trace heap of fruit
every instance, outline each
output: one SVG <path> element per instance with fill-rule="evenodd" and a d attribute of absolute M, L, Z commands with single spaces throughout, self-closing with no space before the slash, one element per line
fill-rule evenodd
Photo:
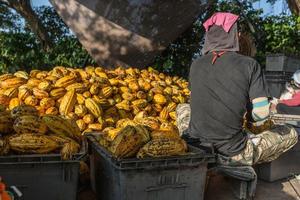
<path fill-rule="evenodd" d="M 53 117 L 58 116 L 75 121 L 81 133 L 92 132 L 103 132 L 103 137 L 100 142 L 106 145 L 111 152 L 118 157 L 130 157 L 137 154 L 139 157 L 152 156 L 156 157 L 170 155 L 177 155 L 186 151 L 186 145 L 179 137 L 178 131 L 174 128 L 176 124 L 176 115 L 175 111 L 177 104 L 187 102 L 190 94 L 187 81 L 181 78 L 168 76 L 151 68 L 141 70 L 134 68 L 109 70 L 98 67 L 87 67 L 84 69 L 79 69 L 67 68 L 58 66 L 49 71 L 32 70 L 29 74 L 23 71 L 19 71 L 13 74 L 4 74 L 0 76 L 0 104 L 12 110 L 16 107 L 26 105 L 35 107 L 38 111 L 40 116 L 46 116 L 41 119 L 46 119 L 51 115 Z M 129 152 L 125 152 L 119 148 L 124 149 L 131 142 L 128 137 L 135 141 L 131 145 L 134 149 Z M 142 129 L 145 132 L 143 137 L 138 136 Z M 166 129 L 166 127 L 173 127 L 171 131 Z M 157 138 L 159 134 L 164 136 L 161 138 Z M 76 138 L 70 138 L 76 141 Z M 17 138 L 24 141 L 23 138 Z M 126 144 L 124 148 L 124 140 Z"/>
<path fill-rule="evenodd" d="M 6 108 L 2 106 L 0 108 L 0 154 L 1 156 L 9 154 L 11 152 L 22 154 L 43 154 L 60 151 L 63 160 L 72 158 L 73 155 L 79 152 L 82 140 L 80 131 L 76 123 L 58 116 L 49 115 L 45 115 L 42 117 L 38 115 L 38 111 L 34 107 L 26 105 L 14 107 L 11 111 L 6 110 Z"/>
<path fill-rule="evenodd" d="M 77 69 L 61 67 L 55 67 L 52 71 L 46 71 L 32 70 L 29 74 L 23 71 L 19 71 L 14 74 L 4 74 L 0 76 L 0 104 L 8 106 L 10 110 L 19 105 L 30 105 L 36 107 L 40 114 L 61 115 L 71 119 L 75 120 L 77 124 L 82 132 L 96 131 L 100 131 L 107 127 L 116 127 L 117 122 L 121 119 L 133 119 L 140 111 L 145 111 L 148 116 L 154 117 L 162 121 L 167 121 L 175 123 L 176 118 L 175 111 L 177 103 L 183 103 L 187 102 L 190 92 L 188 88 L 188 82 L 181 78 L 168 76 L 151 68 L 141 70 L 133 68 L 124 69 L 120 68 L 113 70 L 107 70 L 100 67 L 87 67 L 84 69 Z"/>
<path fill-rule="evenodd" d="M 179 131 L 177 127 L 174 124 L 167 122 L 160 123 L 156 118 L 144 116 L 144 113 L 140 113 L 135 116 L 134 120 L 126 119 L 119 120 L 117 123 L 116 128 L 105 128 L 102 133 L 95 133 L 98 137 L 99 143 L 110 151 L 115 157 L 120 158 L 124 158 L 137 156 L 138 158 L 153 157 L 165 157 L 169 156 L 182 155 L 186 153 L 188 149 L 185 141 L 180 138 Z"/>

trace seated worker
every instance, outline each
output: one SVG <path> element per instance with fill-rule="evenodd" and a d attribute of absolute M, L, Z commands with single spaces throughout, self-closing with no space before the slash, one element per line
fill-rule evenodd
<path fill-rule="evenodd" d="M 278 100 L 273 101 L 273 105 L 271 105 L 272 109 L 271 107 L 272 112 L 277 112 L 275 113 L 283 114 L 300 115 L 300 70 L 297 70 L 293 75 L 291 83 L 286 84 L 286 89 L 280 97 L 280 99 Z"/>
<path fill-rule="evenodd" d="M 247 104 L 251 103 L 253 107 L 252 114 L 254 120 L 261 121 L 268 118 L 270 105 L 268 101 L 260 66 L 254 59 L 237 53 L 239 50 L 239 34 L 237 28 L 237 21 L 239 16 L 229 13 L 216 13 L 203 24 L 206 31 L 204 46 L 202 52 L 203 56 L 195 60 L 191 65 L 189 78 L 191 93 L 191 99 L 190 104 L 180 104 L 177 108 L 177 123 L 179 130 L 184 132 L 184 138 L 194 139 L 213 144 L 218 154 L 218 162 L 222 164 L 234 166 L 239 165 L 252 165 L 257 163 L 268 162 L 274 160 L 297 143 L 298 137 L 294 128 L 287 126 L 278 126 L 271 130 L 250 137 L 242 130 L 243 117 L 246 112 L 246 108 Z"/>

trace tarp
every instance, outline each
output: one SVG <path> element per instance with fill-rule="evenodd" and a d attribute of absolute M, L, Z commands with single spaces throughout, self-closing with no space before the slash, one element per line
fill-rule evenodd
<path fill-rule="evenodd" d="M 95 60 L 101 65 L 107 67 L 127 66 L 142 67 L 152 63 L 156 55 L 162 51 L 174 40 L 191 25 L 205 8 L 207 4 L 207 0 L 165 0 L 161 1 L 155 0 L 63 0 L 50 0 L 52 4 L 58 13 L 75 34 L 81 43 Z"/>

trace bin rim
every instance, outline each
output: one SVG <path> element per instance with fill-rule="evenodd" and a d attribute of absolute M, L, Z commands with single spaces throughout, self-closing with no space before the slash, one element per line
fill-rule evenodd
<path fill-rule="evenodd" d="M 84 137 L 81 147 L 80 152 L 79 152 L 73 155 L 72 159 L 66 160 L 62 160 L 61 155 L 60 153 L 40 154 L 24 154 L 12 155 L 0 156 L 0 165 L 2 165 L 16 163 L 30 164 L 37 163 L 54 163 L 52 164 L 59 163 L 70 163 L 77 162 L 81 160 L 87 155 L 88 145 L 87 141 Z"/>

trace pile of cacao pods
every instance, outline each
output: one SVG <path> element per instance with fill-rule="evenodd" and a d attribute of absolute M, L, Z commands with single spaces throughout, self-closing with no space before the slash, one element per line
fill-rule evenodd
<path fill-rule="evenodd" d="M 190 95 L 188 87 L 188 82 L 182 78 L 176 76 L 172 77 L 159 72 L 150 67 L 146 69 L 129 68 L 125 69 L 120 67 L 113 70 L 89 66 L 83 69 L 67 68 L 58 66 L 49 71 L 32 70 L 28 73 L 23 71 L 19 71 L 13 74 L 6 74 L 0 75 L 0 104 L 11 110 L 19 106 L 26 105 L 35 107 L 38 111 L 40 116 L 58 116 L 75 121 L 81 133 L 84 134 L 88 132 L 102 132 L 104 137 L 99 142 L 106 145 L 116 157 L 129 157 L 138 153 L 138 157 L 151 156 L 157 157 L 163 155 L 179 154 L 186 151 L 186 146 L 178 137 L 178 131 L 174 128 L 176 124 L 176 115 L 175 110 L 178 103 L 187 103 Z M 117 141 L 124 141 L 120 138 L 129 133 L 130 136 L 139 125 L 146 127 L 150 139 L 133 146 L 135 149 L 130 151 L 130 153 L 125 153 L 115 149 L 122 148 L 122 142 L 118 146 L 112 144 Z M 173 145 L 170 143 L 175 144 L 179 143 L 180 148 L 172 151 L 169 147 Z M 171 136 L 160 138 L 154 142 L 152 135 L 158 135 Z M 147 144 L 146 148 L 151 149 L 156 152 L 146 151 L 137 151 Z M 151 148 L 159 143 L 162 149 Z M 168 130 L 171 126 L 172 130 Z M 176 134 L 176 138 L 172 137 Z"/>
<path fill-rule="evenodd" d="M 50 115 L 39 116 L 38 112 L 35 107 L 26 105 L 18 106 L 9 111 L 2 105 L 0 107 L 0 156 L 4 156 L 11 153 L 24 154 L 41 154 L 56 153 L 60 152 L 63 160 L 71 159 L 73 155 L 79 152 L 82 141 L 81 133 L 77 125 L 74 121 L 58 116 Z"/>
<path fill-rule="evenodd" d="M 144 112 L 140 112 L 133 120 L 127 119 L 122 119 L 117 122 L 116 128 L 109 127 L 104 129 L 103 132 L 96 132 L 92 134 L 97 137 L 98 137 L 99 143 L 108 150 L 117 158 L 126 158 L 135 156 L 139 158 L 152 157 L 163 157 L 183 155 L 188 151 L 187 145 L 185 141 L 181 139 L 178 128 L 173 124 L 169 122 L 160 122 L 157 118 L 153 117 L 148 117 Z"/>
<path fill-rule="evenodd" d="M 116 127 L 116 123 L 121 119 L 133 119 L 139 112 L 144 111 L 150 116 L 157 118 L 161 121 L 167 121 L 175 123 L 176 119 L 175 109 L 177 104 L 187 102 L 190 94 L 187 81 L 181 78 L 168 76 L 151 68 L 141 70 L 134 68 L 109 70 L 99 67 L 87 67 L 84 69 L 79 69 L 67 68 L 58 66 L 49 71 L 32 70 L 29 74 L 23 71 L 19 71 L 13 74 L 4 74 L 0 76 L 0 104 L 7 106 L 10 110 L 17 106 L 25 104 L 36 107 L 40 114 L 61 115 L 71 119 L 75 120 L 77 124 L 82 132 L 97 131 L 101 131 L 107 127 Z"/>

